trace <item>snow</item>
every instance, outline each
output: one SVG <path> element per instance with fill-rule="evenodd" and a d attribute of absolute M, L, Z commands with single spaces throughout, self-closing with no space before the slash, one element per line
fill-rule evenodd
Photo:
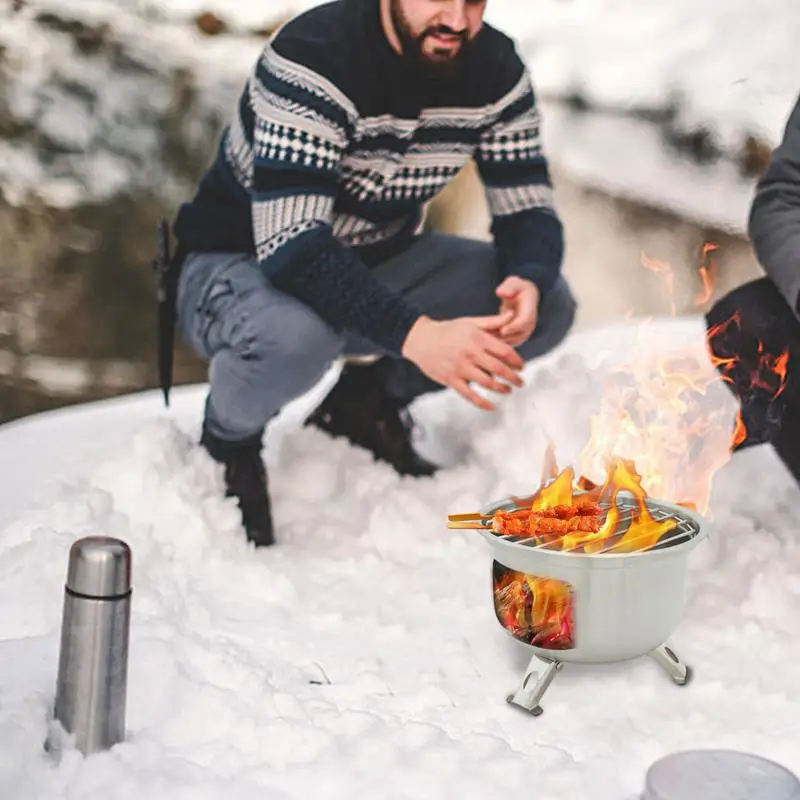
<path fill-rule="evenodd" d="M 699 224 L 737 233 L 744 233 L 753 195 L 753 182 L 741 177 L 734 163 L 723 161 L 713 166 L 696 164 L 669 151 L 654 132 L 652 124 L 642 120 L 603 112 L 575 115 L 558 104 L 544 102 L 543 107 L 544 140 L 551 161 L 559 166 L 578 185 L 676 214 Z"/>
<path fill-rule="evenodd" d="M 760 0 L 756 3 L 739 0 L 711 0 L 699 11 L 694 0 L 673 0 L 667 5 L 656 6 L 629 0 L 545 0 L 534 4 L 511 0 L 490 0 L 486 17 L 516 34 L 530 62 L 540 93 L 561 97 L 571 91 L 580 91 L 589 101 L 602 107 L 620 110 L 663 110 L 672 100 L 679 102 L 679 117 L 686 127 L 709 127 L 724 149 L 734 150 L 749 132 L 775 144 L 798 92 L 796 43 L 800 30 L 800 23 L 793 0 Z M 765 24 L 765 20 L 782 21 L 778 24 Z"/>
<path fill-rule="evenodd" d="M 515 36 L 531 68 L 545 111 L 543 133 L 556 163 L 585 182 L 612 193 L 655 204 L 735 232 L 743 232 L 753 181 L 739 176 L 732 161 L 749 134 L 775 146 L 798 93 L 796 44 L 800 31 L 794 0 L 712 0 L 699 11 L 694 0 L 674 0 L 662 8 L 633 0 L 491 0 L 486 19 Z M 171 70 L 185 66 L 195 75 L 201 108 L 190 126 L 199 139 L 214 114 L 226 116 L 263 43 L 250 32 L 289 14 L 316 6 L 320 0 L 273 0 L 269 3 L 180 0 L 125 2 L 118 0 L 29 0 L 20 13 L 5 12 L 0 31 L 10 75 L 7 103 L 14 118 L 49 136 L 64 152 L 46 158 L 28 142 L 0 142 L 0 172 L 5 193 L 12 202 L 24 202 L 28 190 L 35 188 L 54 205 L 66 206 L 140 185 L 159 186 L 163 179 L 153 120 L 166 113 L 173 99 L 169 87 Z M 77 56 L 68 39 L 33 22 L 42 10 L 112 28 L 114 39 L 136 60 L 155 72 L 124 79 L 115 66 L 111 81 L 102 60 Z M 664 112 L 675 106 L 672 128 L 681 132 L 707 128 L 726 159 L 699 168 L 670 150 L 658 125 L 628 116 L 632 111 Z M 190 21 L 204 11 L 217 12 L 229 27 L 230 36 L 202 36 Z M 559 103 L 578 91 L 600 111 L 582 115 L 566 114 Z"/>
<path fill-rule="evenodd" d="M 288 406 L 268 431 L 266 450 L 279 545 L 255 552 L 244 540 L 233 501 L 223 498 L 220 472 L 196 444 L 205 386 L 179 388 L 168 412 L 154 391 L 24 419 L 0 428 L 4 477 L 0 529 L 0 797 L 137 800 L 145 793 L 188 800 L 290 798 L 487 798 L 533 788 L 537 797 L 558 800 L 633 800 L 640 795 L 647 766 L 670 751 L 694 747 L 732 748 L 757 753 L 800 773 L 795 610 L 800 599 L 797 488 L 769 448 L 745 450 L 718 470 L 707 515 L 712 535 L 691 554 L 686 616 L 669 643 L 696 672 L 692 684 L 678 689 L 648 658 L 606 666 L 566 665 L 546 694 L 542 718 L 522 714 L 503 700 L 521 678 L 527 656 L 494 619 L 489 580 L 490 550 L 476 533 L 446 529 L 446 515 L 536 487 L 547 436 L 554 438 L 560 464 L 573 463 L 588 435 L 610 365 L 634 360 L 641 368 L 665 355 L 686 352 L 700 365 L 705 357 L 701 318 L 622 324 L 574 335 L 557 351 L 529 367 L 525 388 L 504 399 L 495 415 L 474 410 L 450 392 L 424 398 L 413 410 L 426 435 L 419 446 L 452 466 L 429 480 L 402 479 L 364 453 L 298 423 L 336 378 L 336 366 L 311 393 Z M 69 747 L 57 763 L 43 752 L 54 689 L 63 585 L 69 547 L 77 537 L 97 533 L 122 537 L 133 549 L 134 581 L 126 742 L 86 759 Z M 703 401 L 729 431 L 735 410 L 724 387 L 716 383 Z"/>
<path fill-rule="evenodd" d="M 800 36 L 800 22 L 794 0 L 712 0 L 699 7 L 694 0 L 673 0 L 661 6 L 632 0 L 548 0 L 533 3 L 517 0 L 492 0 L 487 7 L 487 19 L 516 36 L 530 67 L 543 107 L 545 140 L 554 161 L 581 183 L 629 199 L 647 203 L 735 233 L 744 233 L 754 180 L 740 176 L 734 161 L 749 135 L 773 148 L 780 141 L 785 123 L 800 91 L 797 80 L 798 60 L 795 44 Z M 642 112 L 659 115 L 672 110 L 676 113 L 669 125 L 673 132 L 708 131 L 722 159 L 702 166 L 674 152 L 665 142 L 660 126 L 632 115 Z M 561 102 L 571 95 L 581 95 L 595 110 L 588 114 L 566 112 Z"/>

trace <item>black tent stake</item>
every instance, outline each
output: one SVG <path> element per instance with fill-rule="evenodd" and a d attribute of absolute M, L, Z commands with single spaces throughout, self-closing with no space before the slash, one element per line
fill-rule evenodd
<path fill-rule="evenodd" d="M 176 317 L 175 305 L 176 301 L 178 265 L 177 259 L 171 259 L 169 226 L 167 220 L 161 219 L 158 224 L 157 235 L 157 254 L 154 266 L 158 274 L 158 342 L 157 347 L 159 383 L 164 397 L 165 406 L 169 407 L 169 397 L 172 379 L 175 325 Z"/>

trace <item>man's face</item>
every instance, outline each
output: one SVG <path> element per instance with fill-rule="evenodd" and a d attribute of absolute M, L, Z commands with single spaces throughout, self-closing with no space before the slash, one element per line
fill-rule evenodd
<path fill-rule="evenodd" d="M 487 0 L 390 0 L 390 11 L 392 23 L 401 44 L 404 55 L 415 62 L 445 75 L 454 69 L 470 43 L 480 32 Z"/>

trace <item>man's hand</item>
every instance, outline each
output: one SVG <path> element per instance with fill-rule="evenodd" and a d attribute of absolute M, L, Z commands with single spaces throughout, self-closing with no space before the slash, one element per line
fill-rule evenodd
<path fill-rule="evenodd" d="M 499 315 L 510 314 L 510 321 L 501 327 L 498 332 L 503 340 L 514 347 L 518 346 L 528 340 L 534 332 L 537 323 L 540 294 L 538 287 L 529 280 L 516 276 L 508 276 L 496 290 L 496 294 L 501 300 Z"/>
<path fill-rule="evenodd" d="M 412 327 L 403 346 L 402 355 L 414 363 L 431 379 L 456 391 L 479 408 L 489 411 L 496 409 L 494 405 L 479 395 L 468 384 L 472 382 L 502 394 L 508 394 L 511 390 L 509 384 L 519 387 L 523 385 L 519 372 L 525 364 L 511 345 L 499 338 L 498 331 L 512 320 L 511 313 L 486 317 L 466 317 L 443 321 L 437 321 L 425 316 L 419 318 Z"/>

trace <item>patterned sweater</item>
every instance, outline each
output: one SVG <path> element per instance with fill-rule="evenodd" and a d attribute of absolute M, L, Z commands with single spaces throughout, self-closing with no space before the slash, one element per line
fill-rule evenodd
<path fill-rule="evenodd" d="M 370 268 L 403 251 L 419 232 L 425 205 L 473 158 L 478 167 L 492 216 L 492 233 L 502 276 L 514 273 L 533 280 L 544 295 L 558 278 L 563 254 L 563 229 L 552 203 L 552 187 L 540 137 L 540 122 L 530 77 L 512 39 L 485 23 L 454 81 L 439 81 L 417 72 L 392 49 L 381 28 L 378 0 L 335 0 L 305 12 L 286 24 L 267 44 L 245 86 L 232 120 L 223 132 L 216 159 L 204 176 L 193 200 L 181 206 L 173 229 L 182 251 L 253 253 L 266 278 L 277 288 L 299 298 L 338 331 L 360 333 L 388 353 L 399 355 L 408 331 L 422 312 L 377 279 Z"/>

